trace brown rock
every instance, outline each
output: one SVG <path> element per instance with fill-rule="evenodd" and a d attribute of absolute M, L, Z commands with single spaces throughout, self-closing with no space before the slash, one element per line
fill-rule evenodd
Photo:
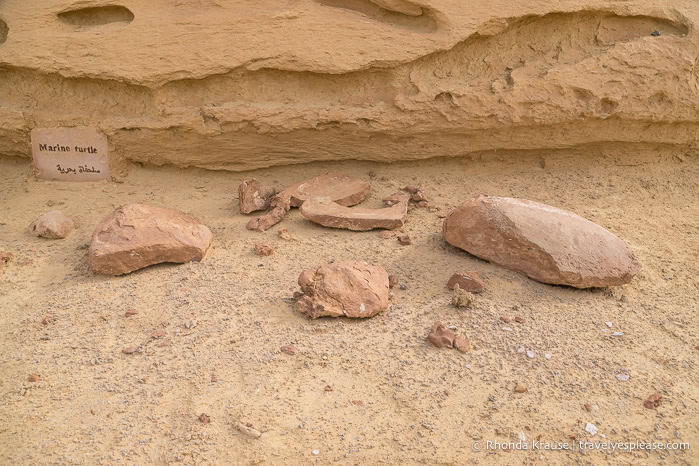
<path fill-rule="evenodd" d="M 346 207 L 358 204 L 364 200 L 371 191 L 371 187 L 369 183 L 360 179 L 332 173 L 328 173 L 297 184 L 285 189 L 282 193 L 288 194 L 290 199 L 290 203 L 292 207 L 300 207 L 307 199 L 313 199 L 322 198 Z"/>
<path fill-rule="evenodd" d="M 514 317 L 515 322 L 522 324 L 525 322 L 525 319 L 521 316 L 518 315 Z"/>
<path fill-rule="evenodd" d="M 271 211 L 262 216 L 254 219 L 247 223 L 247 228 L 251 230 L 264 231 L 281 221 L 291 207 L 299 207 L 308 199 L 322 198 L 343 206 L 350 206 L 359 203 L 370 193 L 370 184 L 362 180 L 332 173 L 328 173 L 290 186 L 279 192 L 270 202 Z"/>
<path fill-rule="evenodd" d="M 477 272 L 467 272 L 463 273 L 454 273 L 447 283 L 448 289 L 453 289 L 456 283 L 461 289 L 473 293 L 480 293 L 485 290 L 485 285 L 480 276 Z"/>
<path fill-rule="evenodd" d="M 331 386 L 327 385 L 328 386 L 325 386 L 324 390 L 328 392 L 334 391 L 334 390 Z"/>
<path fill-rule="evenodd" d="M 151 337 L 154 339 L 158 339 L 163 337 L 166 336 L 166 332 L 164 329 L 160 328 L 161 329 L 157 329 L 152 332 Z"/>
<path fill-rule="evenodd" d="M 660 393 L 656 392 L 648 397 L 648 399 L 644 401 L 643 406 L 648 409 L 654 409 L 658 407 L 662 404 L 662 396 Z"/>
<path fill-rule="evenodd" d="M 406 234 L 407 235 L 402 235 L 398 236 L 398 242 L 402 245 L 408 245 L 412 244 L 412 242 L 410 236 Z"/>
<path fill-rule="evenodd" d="M 407 210 L 407 201 L 382 209 L 372 209 L 357 207 L 351 208 L 342 206 L 326 199 L 317 198 L 305 201 L 301 207 L 302 215 L 313 222 L 327 227 L 348 229 L 355 231 L 366 231 L 379 228 L 391 230 L 402 227 Z"/>
<path fill-rule="evenodd" d="M 395 275 L 389 275 L 389 288 L 394 288 L 394 287 L 399 285 L 399 278 Z"/>
<path fill-rule="evenodd" d="M 150 265 L 166 262 L 182 263 L 202 260 L 211 244 L 213 236 L 209 229 L 191 217 L 173 209 L 139 204 L 131 204 L 119 208 L 100 222 L 93 234 L 88 257 L 90 266 L 94 272 L 111 275 L 126 274 Z"/>
<path fill-rule="evenodd" d="M 267 230 L 282 220 L 289 208 L 279 207 L 275 207 L 269 212 L 259 217 L 253 218 L 247 223 L 246 228 L 250 230 L 254 230 L 262 232 Z"/>
<path fill-rule="evenodd" d="M 449 329 L 440 322 L 436 322 L 432 327 L 430 332 L 428 336 L 428 340 L 435 346 L 439 348 L 452 348 L 454 345 L 454 341 L 456 337 L 455 333 Z"/>
<path fill-rule="evenodd" d="M 33 373 L 28 376 L 28 381 L 32 383 L 38 382 L 40 380 L 40 376 L 38 375 L 39 374 Z"/>
<path fill-rule="evenodd" d="M 207 415 L 203 413 L 197 418 L 205 425 L 209 424 L 210 422 L 210 417 Z"/>
<path fill-rule="evenodd" d="M 527 391 L 527 387 L 524 385 L 520 383 L 517 383 L 514 389 L 514 392 L 517 393 L 523 393 Z"/>
<path fill-rule="evenodd" d="M 295 355 L 297 351 L 294 345 L 286 345 L 284 346 L 283 346 L 279 349 L 284 353 L 290 355 Z"/>
<path fill-rule="evenodd" d="M 462 336 L 456 336 L 454 340 L 454 347 L 458 350 L 462 352 L 467 352 L 471 350 L 471 344 L 469 340 Z"/>
<path fill-rule="evenodd" d="M 408 192 L 412 201 L 417 204 L 424 203 L 421 207 L 426 207 L 428 200 L 425 187 L 421 184 L 419 187 L 407 186 L 402 188 L 402 190 Z"/>
<path fill-rule="evenodd" d="M 586 404 L 585 402 L 584 407 L 588 412 L 592 412 L 593 409 L 591 404 L 587 403 Z"/>
<path fill-rule="evenodd" d="M 218 379 L 216 375 L 217 374 L 212 374 L 210 379 L 212 383 L 214 383 L 218 381 Z"/>
<path fill-rule="evenodd" d="M 298 282 L 304 294 L 296 302 L 297 311 L 304 313 L 313 318 L 328 316 L 334 317 L 343 316 L 354 318 L 364 318 L 371 317 L 388 309 L 388 299 L 389 283 L 388 274 L 383 268 L 356 261 L 344 261 L 305 270 L 300 274 Z"/>
<path fill-rule="evenodd" d="M 479 196 L 468 201 L 451 213 L 444 221 L 443 234 L 447 242 L 481 258 L 523 273 L 533 279 L 546 283 L 566 285 L 581 288 L 621 285 L 629 282 L 641 268 L 627 245 L 615 235 L 598 225 L 572 213 L 532 201 L 501 197 Z"/>
<path fill-rule="evenodd" d="M 468 308 L 471 304 L 473 299 L 473 295 L 469 292 L 460 289 L 460 285 L 455 284 L 453 291 L 452 301 L 452 305 L 458 308 Z"/>
<path fill-rule="evenodd" d="M 255 211 L 264 210 L 268 208 L 272 199 L 276 193 L 275 189 L 267 186 L 261 183 L 255 178 L 251 178 L 242 182 L 239 186 L 238 190 L 239 194 L 239 209 L 241 213 L 248 214 Z"/>
<path fill-rule="evenodd" d="M 137 350 L 137 348 L 133 346 L 130 346 L 125 348 L 121 351 L 125 354 L 132 354 L 136 352 Z"/>
<path fill-rule="evenodd" d="M 41 323 L 44 325 L 49 325 L 53 320 L 50 316 L 46 316 L 42 319 Z"/>
<path fill-rule="evenodd" d="M 509 324 L 510 322 L 511 324 L 512 320 L 510 317 L 506 316 L 501 316 L 500 319 L 502 321 Z"/>
<path fill-rule="evenodd" d="M 30 232 L 34 235 L 40 237 L 52 239 L 62 239 L 69 235 L 75 227 L 73 220 L 58 210 L 55 210 L 44 213 L 32 222 L 29 228 Z"/>
<path fill-rule="evenodd" d="M 136 310 L 130 309 L 125 312 L 125 317 L 130 317 L 136 315 L 137 315 L 138 312 Z"/>
<path fill-rule="evenodd" d="M 273 254 L 274 252 L 274 248 L 266 244 L 262 243 L 256 243 L 254 246 L 254 250 L 256 255 L 261 256 L 269 256 Z"/>

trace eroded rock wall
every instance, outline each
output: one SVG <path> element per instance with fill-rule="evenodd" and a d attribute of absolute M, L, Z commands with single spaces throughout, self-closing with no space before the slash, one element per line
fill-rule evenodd
<path fill-rule="evenodd" d="M 389 161 L 464 155 L 490 151 L 556 149 L 594 145 L 652 144 L 691 151 L 699 138 L 699 4 L 694 0 L 632 0 L 623 2 L 594 0 L 484 1 L 429 0 L 410 2 L 403 0 L 155 0 L 89 1 L 47 0 L 38 5 L 19 0 L 0 1 L 0 154 L 31 157 L 29 135 L 33 127 L 86 125 L 99 127 L 108 135 L 114 160 L 240 170 L 274 165 L 324 160 L 360 159 Z"/>

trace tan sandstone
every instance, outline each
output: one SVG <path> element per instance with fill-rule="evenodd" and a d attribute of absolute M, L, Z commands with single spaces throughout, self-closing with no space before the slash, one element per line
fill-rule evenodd
<path fill-rule="evenodd" d="M 125 0 L 116 5 L 58 0 L 6 0 L 0 3 L 0 155 L 30 157 L 30 130 L 35 127 L 92 125 L 108 136 L 113 166 L 127 162 L 240 170 L 321 160 L 412 160 L 440 156 L 509 156 L 512 151 L 572 149 L 584 156 L 589 150 L 617 155 L 649 145 L 663 153 L 684 153 L 697 143 L 699 95 L 697 68 L 699 9 L 696 1 L 522 0 L 506 2 L 447 0 L 314 0 L 289 2 L 228 0 Z"/>
<path fill-rule="evenodd" d="M 600 287 L 627 284 L 639 270 L 640 266 L 626 243 L 612 233 L 600 226 L 573 213 L 533 201 L 501 197 L 479 196 L 466 202 L 448 215 L 443 224 L 443 234 L 447 242 L 476 256 L 524 274 L 540 282 L 572 286 L 577 288 Z"/>
<path fill-rule="evenodd" d="M 210 246 L 213 238 L 211 231 L 195 219 L 174 209 L 140 204 L 130 204 L 117 209 L 102 220 L 97 226 L 93 234 L 88 256 L 90 268 L 97 273 L 112 275 L 126 274 L 150 265 L 167 262 L 180 263 L 202 260 Z"/>

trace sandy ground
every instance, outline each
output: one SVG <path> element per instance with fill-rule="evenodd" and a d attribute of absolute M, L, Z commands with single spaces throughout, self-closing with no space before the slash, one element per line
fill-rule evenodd
<path fill-rule="evenodd" d="M 0 464 L 306 464 L 417 464 L 697 464 L 699 444 L 698 298 L 699 294 L 699 157 L 649 150 L 617 156 L 591 149 L 577 152 L 518 154 L 388 165 L 365 163 L 316 164 L 260 170 L 251 174 L 135 167 L 117 182 L 66 184 L 32 180 L 27 161 L 0 159 L 0 249 L 15 254 L 0 278 Z M 606 227 L 630 243 L 643 268 L 631 284 L 613 289 L 581 290 L 541 284 L 450 247 L 441 237 L 441 216 L 467 198 L 480 193 L 528 198 L 573 211 Z M 366 233 L 325 229 L 307 222 L 297 211 L 266 233 L 249 232 L 237 208 L 237 184 L 249 175 L 280 186 L 331 170 L 371 179 L 374 194 L 364 205 L 371 207 L 404 184 L 426 183 L 439 212 L 411 209 L 404 231 L 414 239 L 410 247 Z M 141 201 L 176 208 L 195 216 L 213 230 L 216 244 L 202 263 L 154 266 L 123 277 L 94 276 L 87 268 L 87 248 L 94 225 L 117 205 Z M 397 274 L 408 289 L 392 291 L 391 310 L 370 320 L 312 319 L 296 313 L 290 300 L 301 270 L 324 262 L 359 257 Z M 687 442 L 691 449 L 628 453 L 576 448 L 556 451 L 533 450 L 532 441 L 573 443 L 573 438 L 598 442 Z M 445 283 L 454 271 L 480 271 L 488 287 L 471 310 L 453 309 Z M 39 214 L 58 207 L 77 221 L 78 229 L 66 240 L 46 240 L 29 236 L 27 227 Z M 433 348 L 424 338 L 436 320 L 455 326 L 477 346 L 469 353 Z M 529 451 L 486 450 L 487 441 L 516 442 L 522 437 L 529 443 Z M 276 247 L 271 257 L 256 257 L 251 249 L 260 240 Z M 242 434 L 235 427 L 241 419 L 263 433 L 257 440 Z M 664 396 L 657 410 L 644 409 L 643 400 L 656 391 Z M 504 324 L 499 317 L 521 315 L 525 323 Z M 297 347 L 295 356 L 279 351 L 287 343 Z M 584 431 L 588 422 L 600 430 L 594 438 Z M 154 341 L 152 331 L 165 328 L 167 337 Z M 276 233 L 286 227 L 294 239 L 285 241 Z M 527 385 L 527 393 L 512 392 L 517 382 Z M 128 345 L 139 348 L 135 355 L 121 353 Z M 532 360 L 517 350 L 522 348 L 536 352 Z M 211 418 L 207 425 L 198 419 L 203 412 Z M 27 380 L 32 373 L 40 375 L 38 383 Z"/>

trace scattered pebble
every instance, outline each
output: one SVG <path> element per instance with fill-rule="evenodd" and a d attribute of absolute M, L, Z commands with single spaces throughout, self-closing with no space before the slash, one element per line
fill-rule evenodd
<path fill-rule="evenodd" d="M 585 431 L 589 433 L 592 436 L 596 435 L 598 431 L 597 427 L 593 424 L 589 423 L 587 423 L 585 429 Z"/>
<path fill-rule="evenodd" d="M 397 276 L 398 275 L 389 275 L 389 288 L 393 288 L 398 285 L 399 285 L 399 280 Z"/>
<path fill-rule="evenodd" d="M 654 409 L 658 407 L 662 404 L 662 396 L 660 393 L 656 392 L 648 397 L 648 399 L 644 401 L 643 406 L 648 409 Z"/>
<path fill-rule="evenodd" d="M 199 420 L 205 425 L 210 423 L 210 417 L 207 415 L 203 413 L 199 416 Z"/>
<path fill-rule="evenodd" d="M 612 333 L 612 336 L 623 336 L 624 334 L 623 332 L 619 332 L 617 331 Z"/>
<path fill-rule="evenodd" d="M 275 249 L 271 246 L 267 244 L 261 243 L 256 243 L 254 246 L 254 251 L 256 255 L 261 256 L 269 256 L 273 254 Z"/>
<path fill-rule="evenodd" d="M 544 356 L 546 360 L 550 360 L 552 356 L 550 353 L 545 353 Z"/>
<path fill-rule="evenodd" d="M 626 374 L 617 374 L 616 377 L 619 381 L 624 381 L 624 382 L 629 380 L 630 376 Z"/>
<path fill-rule="evenodd" d="M 512 322 L 512 319 L 510 317 L 506 316 L 502 316 L 501 315 L 500 320 L 508 324 Z"/>
<path fill-rule="evenodd" d="M 612 322 L 605 322 L 605 325 L 609 328 L 611 328 L 613 324 Z"/>
<path fill-rule="evenodd" d="M 402 245 L 408 245 L 413 244 L 409 235 L 401 235 L 399 236 L 398 237 L 398 242 Z"/>
<path fill-rule="evenodd" d="M 28 376 L 28 381 L 34 383 L 34 382 L 38 382 L 40 380 L 40 376 L 38 374 L 34 373 L 33 373 Z"/>
<path fill-rule="evenodd" d="M 285 345 L 280 348 L 280 350 L 284 353 L 290 355 L 295 355 L 297 351 L 294 345 Z"/>
<path fill-rule="evenodd" d="M 152 332 L 151 337 L 154 339 L 158 339 L 163 337 L 166 336 L 166 332 L 164 329 L 160 328 L 161 329 L 157 329 Z"/>
<path fill-rule="evenodd" d="M 320 450 L 316 449 L 313 449 L 311 453 L 316 456 L 320 454 Z"/>
<path fill-rule="evenodd" d="M 283 239 L 286 240 L 292 240 L 292 238 L 290 234 L 289 233 L 287 228 L 281 228 L 278 232 L 278 236 Z"/>
<path fill-rule="evenodd" d="M 517 383 L 514 389 L 514 392 L 517 393 L 523 393 L 527 391 L 527 387 L 524 385 L 520 383 Z"/>
<path fill-rule="evenodd" d="M 432 327 L 430 332 L 428 336 L 428 340 L 435 346 L 439 348 L 452 348 L 454 345 L 454 341 L 456 337 L 455 333 L 449 329 L 440 322 L 436 322 Z"/>
<path fill-rule="evenodd" d="M 514 317 L 515 322 L 522 324 L 525 322 L 525 319 L 521 316 L 518 315 Z"/>
<path fill-rule="evenodd" d="M 528 350 L 526 353 L 527 357 L 531 359 L 533 359 L 535 356 L 535 352 L 531 350 Z"/>
<path fill-rule="evenodd" d="M 461 289 L 459 284 L 455 284 L 453 289 L 452 304 L 454 307 L 461 308 L 468 308 L 471 304 L 473 300 L 473 295 L 469 292 Z"/>
<path fill-rule="evenodd" d="M 136 310 L 132 309 L 125 311 L 125 317 L 130 317 L 136 315 L 137 315 L 138 312 Z"/>
<path fill-rule="evenodd" d="M 469 340 L 462 336 L 457 336 L 454 340 L 454 347 L 458 350 L 462 352 L 467 352 L 471 350 L 471 344 Z"/>
<path fill-rule="evenodd" d="M 47 316 L 43 318 L 41 322 L 44 325 L 48 325 L 52 322 L 52 318 L 49 316 Z"/>
<path fill-rule="evenodd" d="M 399 288 L 401 289 L 399 290 L 407 290 L 408 288 L 407 284 L 400 284 Z"/>
<path fill-rule="evenodd" d="M 132 354 L 136 352 L 137 350 L 137 348 L 133 346 L 130 346 L 125 348 L 121 351 L 125 354 Z"/>
<path fill-rule="evenodd" d="M 518 346 L 517 353 L 521 354 L 525 354 L 526 353 L 526 349 L 522 346 L 520 346 L 519 348 Z"/>
<path fill-rule="evenodd" d="M 513 329 L 509 327 L 502 327 L 502 330 L 507 331 L 513 331 Z"/>
<path fill-rule="evenodd" d="M 185 322 L 184 327 L 187 329 L 192 329 L 196 327 L 197 325 L 197 320 L 191 320 L 187 322 Z"/>
<path fill-rule="evenodd" d="M 324 389 L 325 391 L 330 392 L 334 391 L 334 390 L 331 386 L 327 385 L 326 385 Z"/>
<path fill-rule="evenodd" d="M 214 383 L 218 381 L 216 374 L 212 374 L 211 377 L 211 382 L 215 382 Z"/>
<path fill-rule="evenodd" d="M 261 436 L 261 432 L 256 429 L 250 424 L 246 424 L 242 422 L 239 422 L 237 426 L 238 430 L 242 433 L 250 437 L 254 438 L 258 438 Z"/>

